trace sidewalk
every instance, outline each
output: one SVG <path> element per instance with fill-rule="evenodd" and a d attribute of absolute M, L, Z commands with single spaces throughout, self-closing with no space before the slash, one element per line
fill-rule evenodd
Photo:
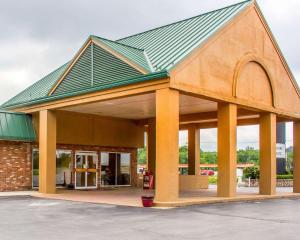
<path fill-rule="evenodd" d="M 9 192 L 0 192 L 0 198 L 3 197 L 7 197 L 22 196 L 33 196 L 37 194 L 39 192 L 35 191 L 13 191 Z"/>

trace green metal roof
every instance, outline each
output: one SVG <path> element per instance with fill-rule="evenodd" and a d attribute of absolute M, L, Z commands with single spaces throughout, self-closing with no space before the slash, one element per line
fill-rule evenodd
<path fill-rule="evenodd" d="M 206 13 L 174 23 L 157 28 L 141 33 L 121 39 L 117 40 L 117 42 L 125 44 L 134 47 L 145 49 L 147 52 L 149 59 L 155 70 L 169 69 L 185 57 L 192 51 L 206 41 L 215 33 L 223 27 L 226 23 L 232 19 L 254 1 L 249 0 L 239 3 L 230 6 Z"/>
<path fill-rule="evenodd" d="M 58 86 L 52 95 L 58 95 L 63 93 L 67 93 L 93 87 L 106 86 L 112 83 L 117 82 L 121 83 L 124 79 L 125 82 L 128 79 L 144 75 L 137 70 L 113 55 L 103 49 L 92 43 L 85 49 L 85 50 L 69 72 Z"/>
<path fill-rule="evenodd" d="M 147 54 L 145 50 L 133 47 L 114 41 L 102 38 L 95 36 L 91 36 L 92 40 L 97 43 L 98 41 L 102 43 L 115 51 L 134 63 L 138 65 L 149 72 L 153 72 L 153 68 L 148 58 Z"/>
<path fill-rule="evenodd" d="M 30 102 L 30 101 L 48 96 L 49 91 L 50 91 L 60 77 L 67 68 L 69 64 L 70 63 L 66 63 L 43 78 L 24 90 L 20 93 L 6 102 L 1 106 L 1 108 L 5 108 L 9 106 L 13 106 L 18 104 Z"/>
<path fill-rule="evenodd" d="M 8 101 L 0 107 L 8 109 L 24 106 L 33 105 L 39 103 L 100 90 L 121 86 L 138 82 L 162 78 L 168 76 L 168 71 L 195 49 L 199 47 L 236 16 L 254 1 L 248 0 L 194 17 L 170 24 L 128 37 L 114 41 L 94 36 L 90 37 L 94 44 L 88 47 L 57 87 L 50 97 L 50 92 L 57 82 L 66 71 L 71 61 L 65 64 Z M 149 73 L 144 75 L 140 72 L 131 66 L 122 58 L 118 58 L 99 46 L 102 44 L 111 49 L 126 59 L 144 69 Z"/>
<path fill-rule="evenodd" d="M 62 99 L 69 97 L 72 97 L 88 93 L 95 92 L 116 87 L 143 82 L 148 81 L 165 78 L 169 76 L 169 73 L 166 71 L 159 71 L 161 72 L 156 72 L 144 75 L 142 75 L 121 81 L 119 81 L 113 82 L 107 85 L 96 86 L 71 92 L 59 94 L 54 94 L 50 96 L 47 95 L 47 96 L 31 100 L 26 102 L 22 102 L 15 104 L 11 105 L 7 105 L 1 109 L 16 107 L 30 106 L 33 105 L 47 102 Z"/>
<path fill-rule="evenodd" d="M 32 122 L 31 116 L 25 114 L 19 113 L 15 113 L 4 111 L 0 111 L 0 140 L 26 141 L 35 141 L 36 138 L 35 133 Z"/>

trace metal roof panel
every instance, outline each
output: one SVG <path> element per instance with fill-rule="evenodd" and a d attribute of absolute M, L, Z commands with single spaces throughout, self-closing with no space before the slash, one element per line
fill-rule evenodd
<path fill-rule="evenodd" d="M 173 66 L 194 49 L 209 38 L 229 21 L 253 2 L 252 0 L 249 0 L 239 3 L 223 8 L 199 15 L 199 16 L 194 17 L 170 24 L 144 32 L 131 36 L 117 40 L 117 42 L 125 44 L 134 47 L 144 49 L 147 53 L 150 60 L 155 70 L 169 69 Z"/>
<path fill-rule="evenodd" d="M 95 36 L 92 36 L 92 40 L 96 42 L 98 41 L 109 47 L 129 60 L 140 66 L 148 72 L 152 72 L 153 70 L 151 64 L 147 59 L 147 55 L 145 51 L 145 50 L 126 45 L 115 41 L 110 40 Z"/>
<path fill-rule="evenodd" d="M 51 95 L 57 95 L 65 93 L 69 93 L 83 89 L 102 86 L 106 86 L 112 83 L 117 83 L 121 84 L 123 80 L 139 76 L 143 74 L 125 62 L 98 46 L 91 42 L 90 44 L 75 63 L 67 74 L 54 91 Z"/>
<path fill-rule="evenodd" d="M 36 141 L 36 137 L 32 122 L 31 116 L 26 114 L 9 112 L 4 111 L 0 111 L 0 140 L 26 141 L 32 142 L 31 141 Z"/>

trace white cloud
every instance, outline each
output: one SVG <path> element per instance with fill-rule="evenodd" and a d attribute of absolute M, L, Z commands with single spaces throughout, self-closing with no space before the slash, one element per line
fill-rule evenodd
<path fill-rule="evenodd" d="M 17 2 L 13 1 L 1 1 L 0 14 L 0 70 L 0 103 L 15 95 L 26 87 L 72 58 L 81 45 L 90 34 L 94 34 L 113 39 L 128 35 L 178 20 L 193 16 L 220 7 L 240 1 L 238 0 L 212 0 L 208 1 L 190 0 L 162 0 L 142 1 L 138 0 L 118 1 L 103 1 L 91 0 L 87 3 L 79 0 L 72 1 L 71 11 L 69 1 L 47 0 L 43 1 L 31 0 Z M 298 82 L 300 82 L 300 64 L 299 60 L 300 50 L 299 46 L 300 36 L 298 29 L 300 22 L 300 16 L 298 12 L 300 8 L 300 1 L 296 0 L 274 1 L 266 0 L 257 0 Z M 201 136 L 203 147 L 212 150 L 216 148 L 216 130 L 210 129 L 201 131 Z M 239 128 L 238 133 L 239 142 L 252 142 L 257 141 L 257 127 Z M 187 133 L 181 133 L 180 137 L 181 145 L 186 142 Z M 287 139 L 292 139 L 291 126 L 287 126 Z"/>

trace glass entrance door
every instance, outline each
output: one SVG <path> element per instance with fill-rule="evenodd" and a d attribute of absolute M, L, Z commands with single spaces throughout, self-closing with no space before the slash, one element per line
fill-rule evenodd
<path fill-rule="evenodd" d="M 106 152 L 102 152 L 101 155 L 101 185 L 106 186 L 129 186 L 130 184 L 130 161 L 131 157 L 130 153 L 118 153 Z"/>
<path fill-rule="evenodd" d="M 75 188 L 78 189 L 82 189 L 97 188 L 97 175 L 98 157 L 96 152 L 76 152 L 75 157 Z"/>

